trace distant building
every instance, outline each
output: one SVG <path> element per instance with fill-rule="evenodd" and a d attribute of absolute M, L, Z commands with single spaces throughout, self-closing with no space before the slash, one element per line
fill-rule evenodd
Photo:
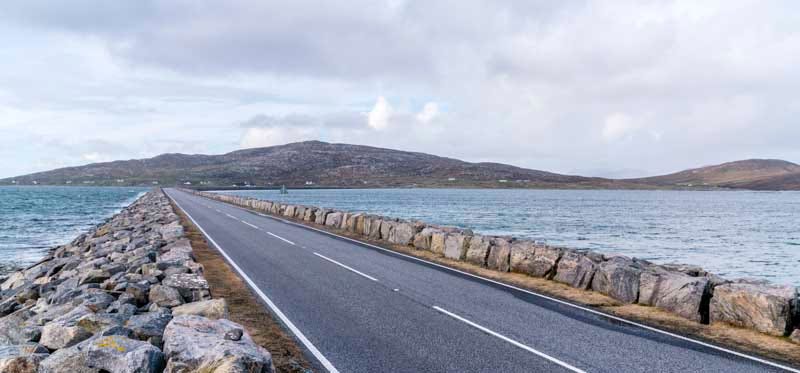
<path fill-rule="evenodd" d="M 193 184 L 189 181 L 182 183 L 185 185 L 191 185 Z"/>
<path fill-rule="evenodd" d="M 456 181 L 456 178 L 452 177 L 448 178 L 448 181 Z"/>
<path fill-rule="evenodd" d="M 12 180 L 12 184 L 17 184 L 17 181 L 16 180 Z"/>
<path fill-rule="evenodd" d="M 501 179 L 497 181 L 500 183 L 506 183 L 509 181 L 505 179 Z"/>
<path fill-rule="evenodd" d="M 125 180 L 123 179 L 116 179 L 116 182 L 119 183 L 124 183 Z"/>
<path fill-rule="evenodd" d="M 312 181 L 307 181 L 306 180 L 305 185 L 314 185 L 314 182 Z"/>
<path fill-rule="evenodd" d="M 32 185 L 38 185 L 38 181 L 33 180 L 35 181 L 31 182 L 34 184 Z"/>
<path fill-rule="evenodd" d="M 66 183 L 67 184 L 72 184 L 72 181 L 71 180 L 67 180 Z"/>
<path fill-rule="evenodd" d="M 157 181 L 152 181 L 153 186 L 154 185 L 158 185 L 160 183 Z"/>

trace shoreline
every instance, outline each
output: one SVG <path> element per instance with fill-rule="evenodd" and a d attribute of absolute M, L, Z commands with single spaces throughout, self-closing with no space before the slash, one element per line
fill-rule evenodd
<path fill-rule="evenodd" d="M 247 371 L 275 372 L 270 353 L 255 343 L 244 327 L 230 320 L 227 301 L 211 294 L 202 265 L 198 263 L 180 220 L 162 190 L 155 189 L 140 196 L 112 217 L 83 233 L 69 243 L 54 248 L 39 262 L 12 274 L 0 284 L 0 344 L 5 352 L 0 358 L 0 371 L 20 369 L 48 373 L 66 371 L 99 371 L 156 373 L 164 371 L 203 371 L 224 365 Z"/>

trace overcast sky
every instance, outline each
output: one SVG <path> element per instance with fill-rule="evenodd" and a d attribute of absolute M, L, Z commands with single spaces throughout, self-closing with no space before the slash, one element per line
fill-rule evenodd
<path fill-rule="evenodd" d="M 420 151 L 472 161 L 493 161 L 558 172 L 615 177 L 650 175 L 732 160 L 757 157 L 800 161 L 800 9 L 795 1 L 473 1 L 255 1 L 47 1 L 5 1 L 0 9 L 0 177 L 108 160 L 150 157 L 164 152 L 213 153 L 313 139 Z"/>

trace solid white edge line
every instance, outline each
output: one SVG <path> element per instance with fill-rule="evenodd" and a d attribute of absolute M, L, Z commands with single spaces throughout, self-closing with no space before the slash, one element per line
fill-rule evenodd
<path fill-rule="evenodd" d="M 539 351 L 533 348 L 491 330 L 462 317 L 437 306 L 433 306 L 432 308 L 439 312 L 465 323 L 485 333 L 498 338 L 511 344 L 534 354 L 558 365 L 577 373 L 585 373 L 587 372 L 560 360 Z"/>
<path fill-rule="evenodd" d="M 246 221 L 243 220 L 239 220 L 243 223 L 255 229 L 261 230 L 260 229 L 262 228 L 259 228 L 259 227 L 252 224 Z"/>
<path fill-rule="evenodd" d="M 297 223 L 227 203 L 200 196 L 197 197 L 204 198 L 265 217 L 292 225 L 329 235 L 404 257 L 468 276 L 526 293 L 561 304 L 627 324 L 658 333 L 666 335 L 702 346 L 720 351 L 746 359 L 795 373 L 800 373 L 800 369 L 796 369 L 757 357 L 749 355 L 697 340 L 653 327 L 588 308 L 555 298 L 525 289 L 446 266 L 392 250 L 383 248 L 375 245 L 302 224 Z"/>
<path fill-rule="evenodd" d="M 220 245 L 218 245 L 181 205 L 172 197 L 165 193 L 187 216 L 203 234 L 219 251 L 234 268 L 239 274 L 262 299 L 300 341 L 318 360 L 330 373 L 340 373 L 332 364 L 307 338 L 275 304 L 260 289 L 250 278 L 223 249 Z"/>
<path fill-rule="evenodd" d="M 270 232 L 266 232 L 270 235 L 274 237 L 284 241 L 292 245 L 295 245 L 295 243 L 289 240 L 279 236 Z"/>
<path fill-rule="evenodd" d="M 313 254 L 324 259 L 342 267 L 357 274 L 376 282 L 379 280 L 373 277 L 372 277 L 352 268 L 337 261 L 322 255 L 316 252 L 313 252 Z"/>

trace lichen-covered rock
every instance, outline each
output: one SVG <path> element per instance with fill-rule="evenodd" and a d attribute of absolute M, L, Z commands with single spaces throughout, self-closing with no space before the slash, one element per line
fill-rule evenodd
<path fill-rule="evenodd" d="M 165 366 L 164 354 L 156 347 L 149 343 L 114 335 L 101 337 L 92 340 L 85 345 L 86 363 L 88 367 L 108 372 L 121 373 L 152 373 L 161 372 Z"/>
<path fill-rule="evenodd" d="M 391 243 L 406 246 L 412 243 L 413 238 L 417 231 L 415 224 L 408 222 L 398 222 L 393 225 L 393 229 L 390 236 L 389 241 Z"/>
<path fill-rule="evenodd" d="M 175 307 L 184 303 L 183 298 L 178 290 L 173 287 L 161 285 L 155 285 L 150 288 L 149 295 L 149 301 L 154 304 L 164 307 Z"/>
<path fill-rule="evenodd" d="M 226 368 L 225 372 L 274 372 L 271 356 L 267 351 L 255 344 L 241 326 L 228 320 L 212 320 L 198 316 L 189 316 L 185 315 L 175 317 L 166 328 L 164 335 L 164 350 L 167 360 L 166 373 L 175 372 L 214 371 L 221 366 Z"/>
<path fill-rule="evenodd" d="M 341 225 L 343 216 L 343 212 L 332 212 L 328 213 L 325 219 L 325 226 L 336 228 L 337 228 Z"/>
<path fill-rule="evenodd" d="M 158 230 L 164 240 L 169 242 L 180 238 L 184 235 L 184 231 L 182 226 L 180 224 L 178 220 L 174 222 L 163 226 Z"/>
<path fill-rule="evenodd" d="M 421 250 L 431 250 L 431 242 L 433 233 L 440 231 L 434 227 L 425 227 L 418 233 L 414 236 L 412 244 L 416 249 Z"/>
<path fill-rule="evenodd" d="M 534 243 L 530 241 L 520 240 L 513 243 L 511 247 L 510 262 L 510 271 L 515 272 L 524 273 L 534 277 L 539 277 L 551 279 L 556 274 L 557 264 L 563 251 L 562 249 Z"/>
<path fill-rule="evenodd" d="M 487 267 L 487 260 L 491 250 L 493 237 L 480 235 L 476 235 L 471 238 L 465 256 L 465 261 L 483 267 Z"/>
<path fill-rule="evenodd" d="M 325 224 L 327 220 L 327 215 L 330 214 L 331 210 L 325 209 L 319 209 L 315 217 L 314 223 L 320 225 L 325 225 Z"/>
<path fill-rule="evenodd" d="M 586 290 L 590 288 L 593 277 L 598 265 L 586 255 L 578 252 L 567 250 L 569 251 L 565 251 L 558 263 L 556 273 L 552 280 L 569 285 L 575 288 Z"/>
<path fill-rule="evenodd" d="M 640 288 L 638 303 L 644 305 L 654 306 L 668 311 L 684 318 L 698 322 L 704 321 L 706 310 L 700 309 L 705 299 L 710 297 L 709 280 L 704 277 L 693 277 L 678 271 L 670 271 L 658 266 L 653 266 L 646 269 L 640 276 Z"/>
<path fill-rule="evenodd" d="M 790 286 L 773 285 L 762 281 L 742 280 L 736 282 L 715 286 L 710 305 L 710 322 L 723 322 L 742 327 L 751 328 L 761 332 L 777 336 L 787 336 L 793 327 L 798 298 L 797 289 Z"/>
<path fill-rule="evenodd" d="M 496 237 L 492 239 L 492 247 L 487 260 L 487 267 L 496 270 L 503 272 L 508 272 L 510 269 L 511 239 L 503 237 Z"/>
<path fill-rule="evenodd" d="M 639 297 L 639 286 L 640 276 L 643 269 L 641 265 L 626 257 L 617 256 L 599 264 L 592 281 L 592 289 L 620 301 L 627 303 L 636 303 Z"/>
<path fill-rule="evenodd" d="M 94 312 L 85 306 L 79 306 L 67 313 L 51 321 L 44 325 L 39 343 L 52 350 L 56 350 L 72 346 L 91 337 L 93 333 L 77 325 L 79 319 Z"/>
<path fill-rule="evenodd" d="M 215 299 L 190 303 L 179 306 L 172 309 L 172 316 L 187 315 L 193 315 L 200 316 L 215 320 L 228 318 L 228 306 L 226 301 L 222 298 Z"/>
<path fill-rule="evenodd" d="M 430 251 L 436 254 L 443 255 L 445 248 L 445 244 L 447 233 L 438 229 L 437 231 L 433 232 L 431 236 Z"/>
<path fill-rule="evenodd" d="M 472 236 L 460 233 L 450 233 L 445 236 L 445 241 L 444 256 L 450 259 L 459 260 L 464 260 L 466 256 L 466 253 L 471 237 Z"/>
<path fill-rule="evenodd" d="M 171 321 L 172 317 L 171 313 L 151 312 L 141 314 L 132 316 L 125 324 L 124 326 L 133 332 L 133 337 L 140 340 L 149 342 L 154 345 L 160 346 L 162 342 L 162 336 L 167 325 Z"/>
<path fill-rule="evenodd" d="M 208 281 L 202 275 L 191 273 L 181 273 L 179 274 L 173 274 L 165 278 L 162 283 L 164 286 L 168 286 L 177 289 L 185 301 L 192 302 L 209 299 L 210 297 Z"/>
<path fill-rule="evenodd" d="M 21 345 L 0 346 L 0 372 L 7 373 L 35 373 L 38 369 L 40 362 L 49 356 L 49 352 L 45 347 L 35 343 L 29 343 Z"/>
<path fill-rule="evenodd" d="M 158 269 L 163 270 L 170 267 L 175 267 L 184 266 L 186 263 L 194 260 L 192 249 L 189 241 L 185 239 L 181 239 L 161 249 L 162 253 L 157 256 L 156 262 Z"/>
<path fill-rule="evenodd" d="M 396 220 L 383 219 L 380 228 L 380 239 L 385 241 L 389 241 L 390 239 L 396 224 L 397 224 Z"/>

